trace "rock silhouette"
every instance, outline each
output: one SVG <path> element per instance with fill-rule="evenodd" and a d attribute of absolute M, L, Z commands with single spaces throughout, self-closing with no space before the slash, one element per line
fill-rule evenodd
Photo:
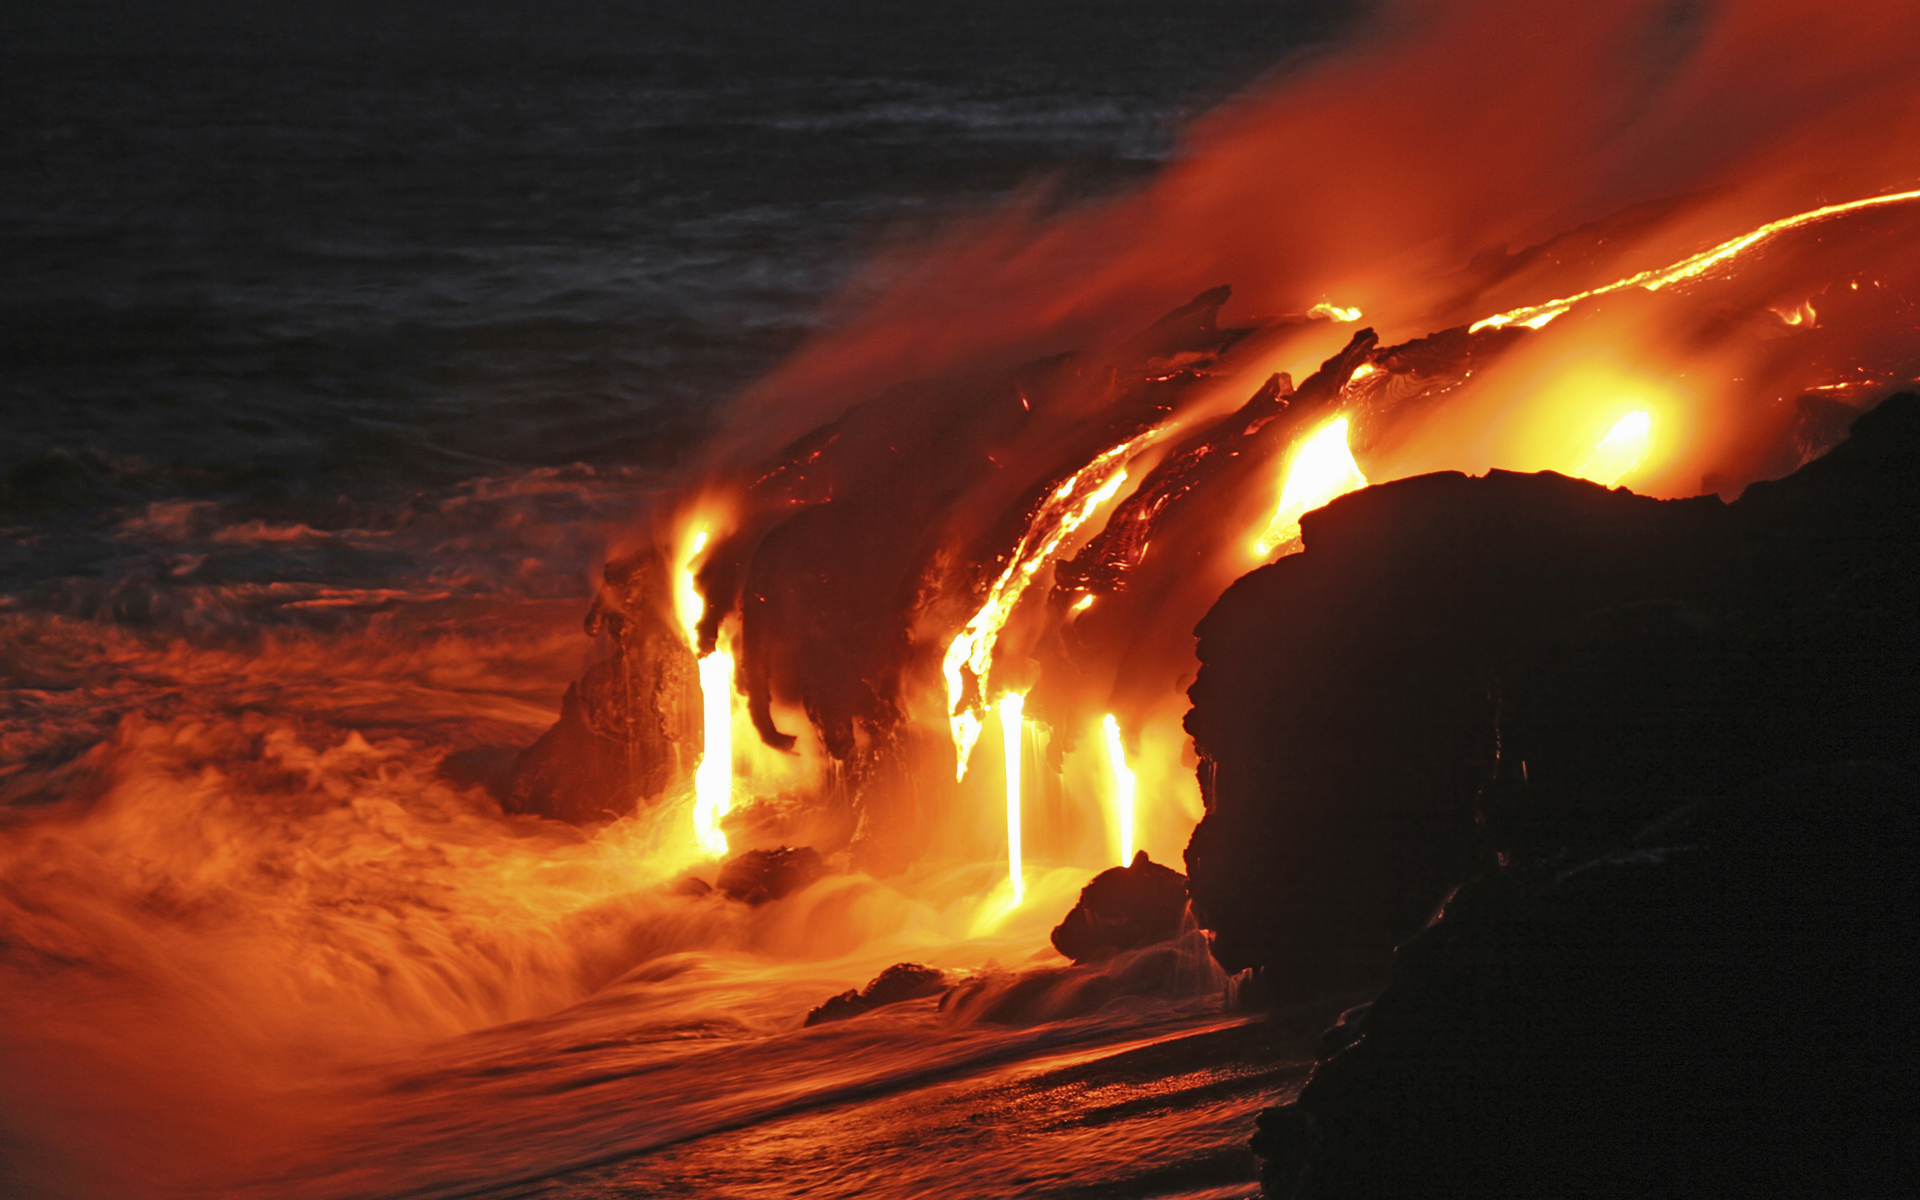
<path fill-rule="evenodd" d="M 1662 502 L 1550 474 L 1428 475 L 1349 494 L 1303 520 L 1306 551 L 1243 577 L 1199 626 L 1200 669 L 1186 726 L 1195 738 L 1207 811 L 1186 853 L 1194 905 L 1227 969 L 1252 968 L 1270 995 L 1379 983 L 1393 948 L 1420 928 L 1452 888 L 1496 863 L 1617 839 L 1703 789 L 1738 789 L 1802 766 L 1854 759 L 1901 761 L 1910 753 L 1920 699 L 1912 538 L 1920 528 L 1920 487 L 1909 464 L 1920 450 L 1920 398 L 1905 394 L 1860 417 L 1848 442 L 1788 478 L 1755 485 L 1733 505 L 1712 497 Z M 1528 746 L 1542 738 L 1557 745 L 1552 763 Z M 1526 780 L 1526 802 L 1511 802 L 1515 781 Z"/>
<path fill-rule="evenodd" d="M 1920 397 L 1901 395 L 1860 417 L 1838 449 L 1725 505 L 1713 497 L 1662 503 L 1550 475 L 1427 476 L 1352 494 L 1305 520 L 1306 552 L 1241 580 L 1204 623 L 1192 714 L 1209 811 L 1188 852 L 1191 890 L 1227 967 L 1252 967 L 1270 999 L 1359 983 L 1383 989 L 1329 1032 L 1298 1101 L 1263 1113 L 1254 1139 L 1269 1196 L 1319 1200 L 1398 1195 L 1491 1198 L 1552 1195 L 1893 1194 L 1915 1167 L 1913 1036 L 1897 1015 L 1916 962 L 1909 931 L 1920 912 L 1920 555 Z"/>
<path fill-rule="evenodd" d="M 1102 871 L 1082 891 L 1078 902 L 1050 936 L 1054 947 L 1077 963 L 1099 960 L 1119 951 L 1135 949 L 1175 938 L 1180 934 L 1187 906 L 1187 880 L 1179 873 L 1151 861 L 1144 850 L 1137 852 L 1131 864 Z"/>
<path fill-rule="evenodd" d="M 805 1024 L 809 1026 L 857 1017 L 880 1007 L 942 994 L 951 985 L 945 973 L 934 967 L 916 963 L 900 963 L 889 967 L 869 983 L 864 990 L 851 989 L 832 997 L 808 1013 Z"/>
<path fill-rule="evenodd" d="M 783 847 L 770 850 L 749 850 L 731 859 L 722 867 L 714 886 L 717 891 L 732 899 L 752 905 L 758 905 L 782 898 L 806 887 L 826 875 L 827 869 L 819 854 L 810 847 Z"/>

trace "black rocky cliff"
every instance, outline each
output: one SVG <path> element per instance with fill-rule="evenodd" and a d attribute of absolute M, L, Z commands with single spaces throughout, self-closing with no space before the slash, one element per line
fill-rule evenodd
<path fill-rule="evenodd" d="M 1522 855 L 1619 838 L 1690 797 L 1737 790 L 1803 766 L 1853 759 L 1911 762 L 1920 688 L 1916 675 L 1916 535 L 1920 527 L 1920 398 L 1902 394 L 1859 419 L 1848 442 L 1784 480 L 1753 485 L 1735 504 L 1709 497 L 1662 502 L 1551 474 L 1430 475 L 1354 492 L 1303 520 L 1306 551 L 1243 577 L 1198 627 L 1201 665 L 1189 714 L 1208 811 L 1186 852 L 1193 903 L 1227 969 L 1253 968 L 1274 995 L 1379 979 L 1393 947 L 1420 928 L 1452 887 L 1493 865 L 1497 854 Z M 1526 744 L 1552 740 L 1553 763 Z M 1521 781 L 1527 801 L 1508 802 Z"/>
<path fill-rule="evenodd" d="M 1914 1040 L 1898 1010 L 1915 961 L 1910 931 L 1920 913 L 1920 797 L 1915 773 L 1920 694 L 1920 397 L 1901 395 L 1858 419 L 1847 442 L 1783 480 L 1753 485 L 1737 502 L 1652 500 L 1552 475 L 1430 476 L 1364 490 L 1306 518 L 1304 553 L 1243 578 L 1203 623 L 1191 716 L 1209 809 L 1188 850 L 1190 893 L 1221 959 L 1272 999 L 1384 989 L 1330 1032 L 1298 1101 L 1263 1113 L 1255 1143 L 1273 1197 L 1787 1194 L 1890 1195 L 1916 1161 Z"/>

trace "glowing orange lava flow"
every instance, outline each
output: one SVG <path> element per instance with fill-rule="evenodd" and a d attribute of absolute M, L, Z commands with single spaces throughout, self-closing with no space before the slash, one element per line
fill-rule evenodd
<path fill-rule="evenodd" d="M 1127 764 L 1119 726 L 1113 713 L 1103 717 L 1103 728 L 1110 766 L 1114 781 L 1112 808 L 1114 826 L 1118 836 L 1119 860 L 1122 866 L 1130 864 L 1134 854 L 1136 777 Z"/>
<path fill-rule="evenodd" d="M 1366 486 L 1368 482 L 1360 471 L 1348 446 L 1349 419 L 1342 415 L 1325 424 L 1299 443 L 1292 453 L 1276 510 L 1263 533 L 1248 545 L 1250 556 L 1263 560 L 1276 549 L 1300 538 L 1299 520 L 1302 515 L 1327 504 L 1339 496 Z"/>
<path fill-rule="evenodd" d="M 1646 271 L 1595 289 L 1483 319 L 1470 327 L 1471 332 L 1517 324 L 1538 330 L 1583 300 L 1636 286 L 1652 292 L 1702 276 L 1778 234 L 1850 212 L 1920 199 L 1920 189 L 1831 205 L 1778 220 L 1667 267 Z"/>
<path fill-rule="evenodd" d="M 1342 307 L 1324 301 L 1317 304 L 1310 310 L 1308 315 L 1328 318 L 1336 323 L 1350 323 L 1359 321 L 1363 315 L 1362 310 L 1357 307 Z"/>
<path fill-rule="evenodd" d="M 1012 891 L 1012 904 L 1017 905 L 1024 900 L 1024 877 L 1022 857 L 1022 799 L 1021 792 L 1023 759 L 1024 695 L 1010 692 L 999 700 L 999 712 L 1002 729 L 1006 784 L 1007 838 L 1010 886 Z"/>
<path fill-rule="evenodd" d="M 698 652 L 697 626 L 704 612 L 704 601 L 696 586 L 693 566 L 709 540 L 708 532 L 703 529 L 694 532 L 682 557 L 675 578 L 674 602 L 676 614 L 689 646 Z"/>
<path fill-rule="evenodd" d="M 999 633 L 1038 572 L 1058 555 L 1067 539 L 1115 495 L 1127 478 L 1126 463 L 1137 453 L 1164 435 L 1167 427 L 1157 426 L 1105 451 L 1055 489 L 1042 504 L 1007 565 L 991 587 L 985 602 L 950 644 L 943 658 L 951 734 L 956 753 L 956 780 L 965 778 L 971 752 L 983 725 L 986 702 L 984 693 Z M 974 681 L 972 690 L 966 685 L 969 671 Z"/>
<path fill-rule="evenodd" d="M 732 778 L 731 699 L 734 662 L 730 653 L 717 649 L 698 662 L 703 705 L 704 750 L 695 774 L 695 803 L 693 814 L 696 833 L 701 849 L 714 858 L 726 855 L 730 846 L 718 823 L 731 809 Z"/>
<path fill-rule="evenodd" d="M 695 800 L 693 815 L 696 838 L 702 851 L 712 857 L 724 856 L 730 847 L 718 821 L 731 809 L 732 777 L 731 708 L 734 662 L 730 653 L 718 647 L 698 662 L 698 676 L 702 699 L 704 741 L 702 756 L 695 770 Z M 690 648 L 698 652 L 697 627 L 705 605 L 695 584 L 693 566 L 708 540 L 708 532 L 702 529 L 694 534 L 676 577 L 675 608 Z"/>
<path fill-rule="evenodd" d="M 1579 477 L 1611 487 L 1639 467 L 1646 458 L 1651 444 L 1652 416 L 1643 410 L 1630 413 L 1620 419 L 1596 445 L 1593 451 L 1573 473 Z"/>

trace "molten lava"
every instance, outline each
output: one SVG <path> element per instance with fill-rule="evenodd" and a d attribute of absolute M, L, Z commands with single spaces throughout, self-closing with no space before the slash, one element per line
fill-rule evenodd
<path fill-rule="evenodd" d="M 1302 515 L 1328 503 L 1339 496 L 1366 486 L 1368 481 L 1358 467 L 1348 446 L 1349 419 L 1343 415 L 1328 422 L 1301 441 L 1291 456 L 1277 507 L 1265 530 L 1248 546 L 1251 557 L 1264 560 L 1278 548 L 1298 541 L 1300 533 L 1299 520 Z"/>
<path fill-rule="evenodd" d="M 1653 424 L 1651 414 L 1640 409 L 1619 419 L 1594 448 L 1593 452 L 1573 473 L 1577 476 L 1612 487 L 1641 466 L 1648 454 Z"/>
<path fill-rule="evenodd" d="M 1664 268 L 1647 270 L 1608 284 L 1559 299 L 1514 310 L 1483 319 L 1470 327 L 1470 332 L 1514 326 L 1541 329 L 1582 301 L 1635 287 L 1654 293 L 1679 283 L 1700 279 L 1730 266 L 1739 256 L 1786 232 L 1857 211 L 1920 200 L 1920 190 L 1910 190 L 1854 200 L 1810 210 L 1771 222 Z"/>
<path fill-rule="evenodd" d="M 699 674 L 703 705 L 704 750 L 695 774 L 695 805 L 692 813 L 697 837 L 702 850 L 712 857 L 724 857 L 730 848 L 718 821 L 731 810 L 732 777 L 731 748 L 731 704 L 734 661 L 728 651 L 717 649 L 699 661 Z"/>
<path fill-rule="evenodd" d="M 1364 315 L 1359 307 L 1343 307 L 1324 301 L 1315 305 L 1309 312 L 1309 316 L 1322 317 L 1338 323 L 1353 323 L 1359 321 Z"/>
<path fill-rule="evenodd" d="M 1109 712 L 1102 720 L 1104 738 L 1113 785 L 1111 809 L 1113 826 L 1118 842 L 1118 863 L 1123 866 L 1131 863 L 1134 856 L 1136 784 L 1135 774 L 1128 766 L 1120 729 L 1116 717 Z"/>
<path fill-rule="evenodd" d="M 982 694 L 992 667 L 995 645 L 1000 632 L 1039 571 L 1053 561 L 1070 537 L 1116 494 L 1127 478 L 1126 462 L 1165 433 L 1157 426 L 1105 451 L 1058 486 L 1038 508 L 1016 550 L 988 592 L 987 599 L 949 645 L 943 659 L 951 734 L 956 756 L 955 778 L 964 779 L 972 749 L 983 724 L 985 704 Z"/>
<path fill-rule="evenodd" d="M 998 707 L 1002 730 L 1006 802 L 1008 873 L 1013 905 L 1019 905 L 1025 898 L 1022 834 L 1022 787 L 1024 724 L 1024 696 L 1019 693 L 1009 693 L 1000 699 Z"/>
<path fill-rule="evenodd" d="M 730 846 L 718 823 L 732 808 L 732 684 L 735 666 L 732 654 L 716 645 L 716 649 L 698 661 L 698 675 L 702 706 L 703 750 L 694 774 L 695 801 L 692 813 L 697 845 L 708 857 L 725 857 Z M 694 564 L 709 540 L 708 530 L 696 530 L 676 572 L 675 609 L 691 649 L 698 653 L 698 626 L 705 604 L 695 583 Z"/>
<path fill-rule="evenodd" d="M 707 545 L 709 534 L 704 528 L 692 533 L 675 574 L 674 604 L 676 616 L 691 648 L 698 652 L 697 629 L 705 608 L 705 602 L 696 585 L 694 564 Z"/>

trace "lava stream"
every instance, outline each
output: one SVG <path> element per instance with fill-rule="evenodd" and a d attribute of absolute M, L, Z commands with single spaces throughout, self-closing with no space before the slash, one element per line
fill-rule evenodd
<path fill-rule="evenodd" d="M 1920 199 L 1920 190 L 1910 190 L 1830 205 L 1777 220 L 1664 268 L 1652 269 L 1575 295 L 1505 312 L 1474 323 L 1468 332 L 1518 325 L 1534 329 L 1542 328 L 1582 301 L 1637 286 L 1649 291 L 1658 291 L 1678 283 L 1700 278 L 1730 263 L 1740 255 L 1782 233 L 1859 210 L 1898 204 Z"/>
<path fill-rule="evenodd" d="M 1103 717 L 1102 728 L 1114 785 L 1112 807 L 1113 821 L 1119 844 L 1119 863 L 1124 866 L 1131 862 L 1134 854 L 1135 826 L 1136 776 L 1127 763 L 1121 733 L 1116 717 L 1110 713 Z"/>
<path fill-rule="evenodd" d="M 1127 480 L 1127 462 L 1166 433 L 1166 426 L 1157 426 L 1107 450 L 1056 488 L 1041 505 L 1011 559 L 989 590 L 987 599 L 950 644 L 943 658 L 951 734 L 956 753 L 956 780 L 964 780 L 970 756 L 982 726 L 985 708 L 984 691 L 999 633 L 1039 571 L 1054 560 L 1065 544 Z M 974 687 L 970 694 L 964 671 L 971 673 Z"/>
<path fill-rule="evenodd" d="M 1001 698 L 998 707 L 1002 727 L 1006 793 L 1008 870 L 1013 905 L 1023 903 L 1025 892 L 1022 847 L 1022 779 L 1024 718 L 1024 696 L 1019 693 L 1009 693 Z"/>

